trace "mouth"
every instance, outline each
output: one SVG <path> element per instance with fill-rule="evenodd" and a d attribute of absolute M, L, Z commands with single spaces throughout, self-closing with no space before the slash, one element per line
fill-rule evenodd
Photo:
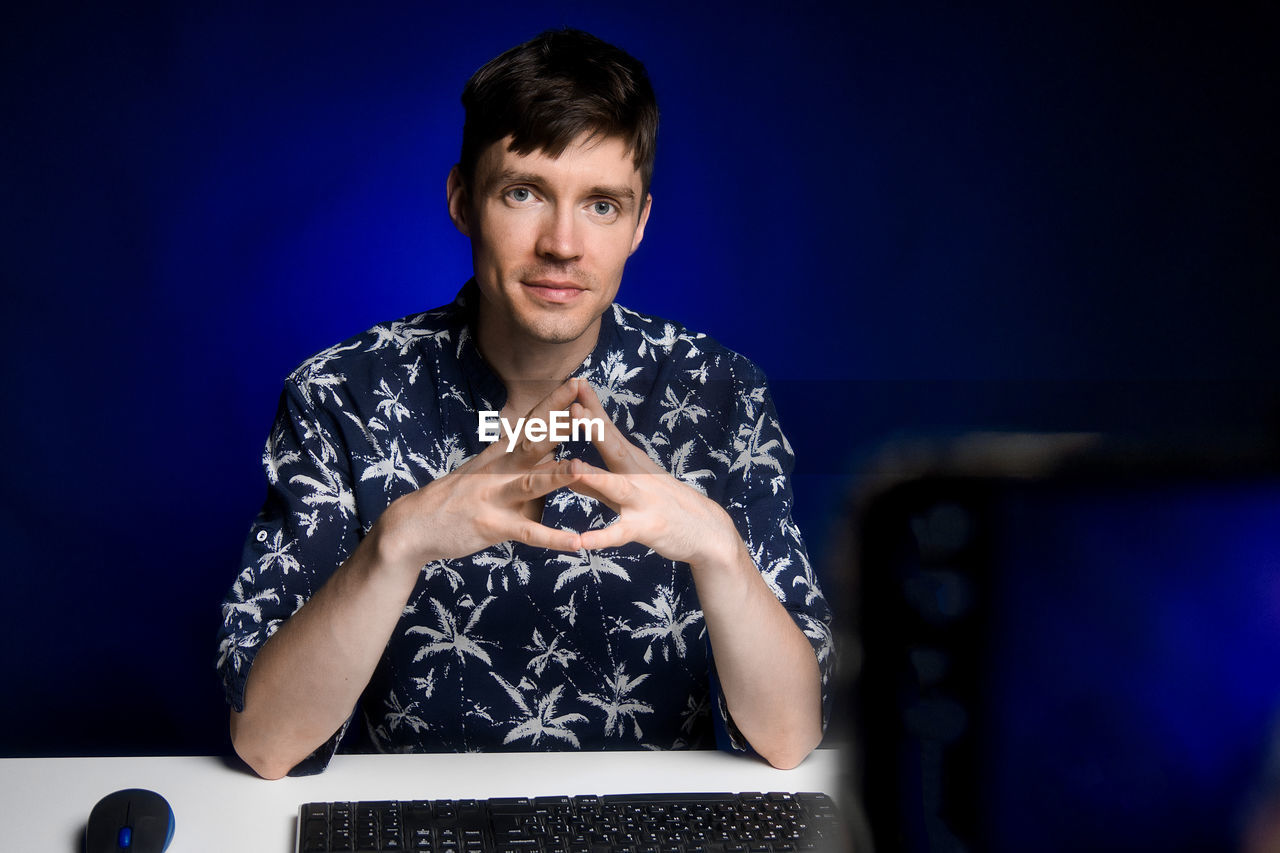
<path fill-rule="evenodd" d="M 573 301 L 587 290 L 576 282 L 547 279 L 537 279 L 529 281 L 522 281 L 523 286 L 534 296 L 543 301 L 556 304 L 565 304 Z"/>

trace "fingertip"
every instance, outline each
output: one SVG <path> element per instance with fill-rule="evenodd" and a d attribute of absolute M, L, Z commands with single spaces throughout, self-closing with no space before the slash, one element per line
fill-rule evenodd
<path fill-rule="evenodd" d="M 584 550 L 598 550 L 604 548 L 611 547 L 615 544 L 614 539 L 617 532 L 610 528 L 593 530 L 583 532 L 579 536 Z"/>
<path fill-rule="evenodd" d="M 600 472 L 595 467 L 584 461 L 578 460 L 578 479 L 587 480 L 596 478 Z"/>

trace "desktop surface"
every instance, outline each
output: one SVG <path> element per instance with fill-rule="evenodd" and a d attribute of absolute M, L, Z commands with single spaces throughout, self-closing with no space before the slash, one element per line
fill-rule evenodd
<path fill-rule="evenodd" d="M 24 850 L 80 852 L 88 813 L 100 798 L 121 788 L 148 788 L 162 794 L 173 808 L 176 827 L 170 852 L 232 850 L 242 853 L 293 851 L 299 806 L 305 802 L 502 797 L 655 792 L 817 791 L 837 794 L 841 761 L 836 750 L 820 749 L 794 770 L 780 771 L 755 758 L 714 751 L 659 752 L 443 754 L 431 755 L 338 755 L 323 774 L 269 782 L 257 778 L 236 761 L 217 757 L 45 758 L 0 759 L 0 788 L 7 839 L 20 839 Z"/>

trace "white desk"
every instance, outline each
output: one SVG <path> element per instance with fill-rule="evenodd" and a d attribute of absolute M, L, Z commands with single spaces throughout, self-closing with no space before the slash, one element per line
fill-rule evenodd
<path fill-rule="evenodd" d="M 174 810 L 176 829 L 170 853 L 229 851 L 236 853 L 292 853 L 298 807 L 304 802 L 373 799 L 422 799 L 682 791 L 838 791 L 839 757 L 835 750 L 818 750 L 794 771 L 778 771 L 759 760 L 714 751 L 337 756 L 322 775 L 267 782 L 219 757 L 0 759 L 0 819 L 4 826 L 3 848 L 56 853 L 81 851 L 85 821 L 93 805 L 106 793 L 133 786 L 161 792 Z"/>

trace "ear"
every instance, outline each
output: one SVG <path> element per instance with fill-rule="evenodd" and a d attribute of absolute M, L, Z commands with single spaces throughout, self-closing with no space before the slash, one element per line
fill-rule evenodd
<path fill-rule="evenodd" d="M 469 197 L 461 175 L 459 165 L 454 165 L 450 171 L 447 180 L 447 200 L 449 215 L 455 226 L 463 235 L 470 236 L 468 217 Z"/>
<path fill-rule="evenodd" d="M 634 253 L 640 244 L 643 238 L 646 224 L 652 207 L 652 195 L 647 193 L 633 237 L 632 244 L 628 256 Z"/>

